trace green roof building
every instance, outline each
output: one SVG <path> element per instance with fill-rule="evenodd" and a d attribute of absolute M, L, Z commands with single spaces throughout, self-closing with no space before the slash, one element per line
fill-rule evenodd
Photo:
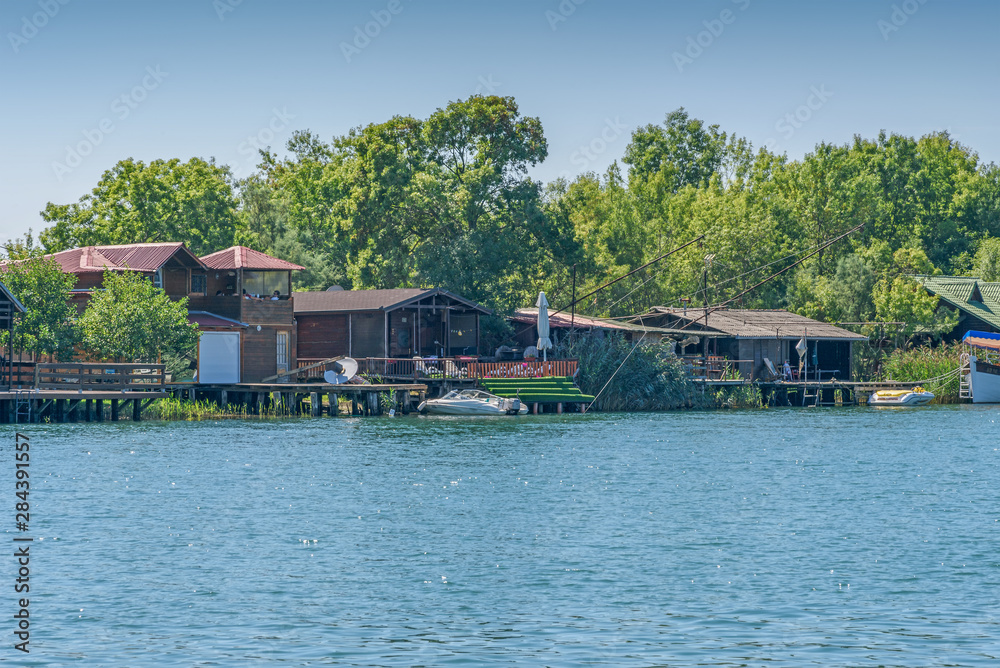
<path fill-rule="evenodd" d="M 942 302 L 959 310 L 960 317 L 958 325 L 952 333 L 960 335 L 969 330 L 976 330 L 990 332 L 1000 332 L 1000 282 L 988 282 L 971 277 L 935 276 L 918 275 L 913 278 L 923 285 L 930 293 L 939 297 Z"/>

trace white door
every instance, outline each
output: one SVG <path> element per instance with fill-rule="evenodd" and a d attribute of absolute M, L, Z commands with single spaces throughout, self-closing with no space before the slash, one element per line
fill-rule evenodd
<path fill-rule="evenodd" d="M 236 332 L 202 332 L 199 343 L 199 383 L 240 383 L 240 334 Z"/>

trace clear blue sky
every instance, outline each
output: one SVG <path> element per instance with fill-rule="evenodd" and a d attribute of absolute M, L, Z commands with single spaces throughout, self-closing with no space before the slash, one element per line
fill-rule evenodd
<path fill-rule="evenodd" d="M 694 116 L 800 159 L 820 141 L 847 142 L 857 133 L 871 137 L 881 129 L 917 136 L 945 128 L 987 162 L 1000 162 L 1000 133 L 997 116 L 1000 3 L 977 0 L 836 1 L 784 0 L 641 1 L 573 0 L 435 2 L 431 0 L 370 0 L 351 2 L 236 0 L 4 0 L 0 6 L 0 82 L 3 92 L 3 159 L 0 165 L 0 240 L 44 227 L 39 212 L 47 202 L 73 203 L 93 188 L 102 172 L 121 159 L 213 157 L 246 175 L 257 162 L 247 139 L 258 138 L 281 150 L 294 129 L 311 129 L 327 140 L 354 127 L 403 114 L 424 117 L 451 101 L 480 92 L 516 97 L 522 113 L 541 118 L 549 144 L 549 157 L 532 175 L 542 181 L 604 168 L 620 158 L 634 127 L 661 122 L 667 112 L 683 105 Z M 781 119 L 799 112 L 794 124 Z"/>

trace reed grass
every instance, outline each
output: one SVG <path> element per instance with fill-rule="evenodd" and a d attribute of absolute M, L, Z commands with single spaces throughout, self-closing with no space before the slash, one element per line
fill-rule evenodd
<path fill-rule="evenodd" d="M 957 374 L 946 379 L 929 382 L 924 381 L 942 376 L 959 368 L 961 364 L 960 359 L 963 348 L 961 342 L 952 344 L 942 344 L 934 347 L 924 346 L 908 349 L 896 349 L 883 363 L 880 379 L 905 382 L 921 382 L 925 388 L 935 394 L 935 403 L 959 403 L 959 378 Z"/>
<path fill-rule="evenodd" d="M 188 420 L 192 421 L 222 419 L 265 419 L 283 417 L 289 416 L 268 406 L 262 406 L 260 412 L 256 413 L 248 411 L 245 405 L 228 405 L 221 407 L 216 403 L 202 400 L 194 401 L 171 398 L 156 399 L 143 413 L 143 419 L 178 420 Z"/>

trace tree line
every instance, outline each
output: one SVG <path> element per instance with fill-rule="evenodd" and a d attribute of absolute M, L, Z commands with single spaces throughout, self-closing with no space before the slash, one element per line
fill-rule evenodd
<path fill-rule="evenodd" d="M 477 96 L 451 103 L 423 119 L 400 115 L 327 140 L 305 129 L 294 133 L 283 156 L 265 149 L 253 175 L 237 180 L 228 166 L 200 158 L 118 161 L 79 202 L 46 205 L 37 245 L 30 234 L 5 246 L 11 258 L 39 249 L 49 253 L 78 246 L 182 240 L 198 255 L 240 243 L 307 267 L 295 277 L 296 289 L 442 287 L 484 304 L 501 315 L 534 303 L 538 290 L 545 290 L 555 309 L 570 303 L 574 274 L 579 295 L 703 234 L 704 240 L 600 292 L 576 309 L 592 315 L 618 316 L 640 312 L 653 305 L 719 304 L 807 256 L 855 226 L 860 229 L 736 300 L 731 306 L 787 309 L 824 321 L 848 323 L 904 323 L 905 333 L 945 334 L 958 321 L 910 277 L 915 274 L 976 275 L 986 280 L 1000 280 L 1000 170 L 942 131 L 916 138 L 885 132 L 841 145 L 822 143 L 798 161 L 779 155 L 677 109 L 663 119 L 635 130 L 622 156 L 603 173 L 590 172 L 544 184 L 529 177 L 529 169 L 547 159 L 548 148 L 540 119 L 523 115 L 513 97 Z"/>

